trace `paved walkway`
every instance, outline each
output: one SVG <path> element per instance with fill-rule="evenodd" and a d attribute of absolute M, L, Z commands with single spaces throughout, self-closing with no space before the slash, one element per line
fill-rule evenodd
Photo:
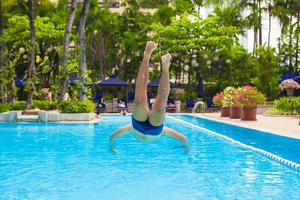
<path fill-rule="evenodd" d="M 231 119 L 227 117 L 226 118 L 222 117 L 221 119 L 220 114 L 221 113 L 200 113 L 196 114 L 193 114 L 193 115 L 222 122 L 239 126 L 255 129 L 272 133 L 284 136 L 293 138 L 300 139 L 300 134 L 299 117 L 294 116 L 288 117 L 272 117 L 268 116 L 260 115 L 257 116 L 257 121 L 242 121 L 238 119 Z"/>

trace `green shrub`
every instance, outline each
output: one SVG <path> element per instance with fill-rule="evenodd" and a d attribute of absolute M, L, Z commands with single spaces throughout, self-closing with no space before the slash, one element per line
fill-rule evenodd
<path fill-rule="evenodd" d="M 268 109 L 264 114 L 269 115 L 274 115 L 272 116 L 276 115 L 274 116 L 281 115 L 294 115 L 297 113 L 293 112 L 285 112 L 277 109 L 273 107 L 273 108 Z"/>
<path fill-rule="evenodd" d="M 0 104 L 0 113 L 9 111 L 10 109 L 10 105 L 6 103 L 4 104 Z"/>
<path fill-rule="evenodd" d="M 95 106 L 93 102 L 89 100 L 80 101 L 78 100 L 66 100 L 68 101 L 64 101 L 59 104 L 59 108 L 62 113 L 89 113 L 94 111 Z"/>
<path fill-rule="evenodd" d="M 105 100 L 112 100 L 114 96 L 113 95 L 109 93 L 105 93 L 103 97 Z"/>
<path fill-rule="evenodd" d="M 259 91 L 266 95 L 268 99 L 274 99 L 278 94 L 279 90 L 278 81 L 280 78 L 281 71 L 282 67 L 278 64 L 279 62 L 279 58 L 276 54 L 274 48 L 269 48 L 260 46 L 255 49 L 257 57 L 253 60 L 254 70 L 256 75 L 251 81 Z"/>
<path fill-rule="evenodd" d="M 10 110 L 25 110 L 26 106 L 26 101 L 16 101 L 15 103 L 11 104 L 10 105 Z"/>
<path fill-rule="evenodd" d="M 196 100 L 197 98 L 197 93 L 195 92 L 189 91 L 191 92 L 187 91 L 185 91 L 181 93 L 179 97 L 179 100 L 182 102 L 186 102 L 186 101 L 191 99 Z"/>
<path fill-rule="evenodd" d="M 33 103 L 33 107 L 32 107 L 33 109 L 37 108 L 43 110 L 55 110 L 57 107 L 57 103 L 54 101 L 38 100 L 34 100 Z"/>
<path fill-rule="evenodd" d="M 275 108 L 281 112 L 287 114 L 297 114 L 296 109 L 299 108 L 300 108 L 300 97 L 283 97 L 274 101 Z"/>

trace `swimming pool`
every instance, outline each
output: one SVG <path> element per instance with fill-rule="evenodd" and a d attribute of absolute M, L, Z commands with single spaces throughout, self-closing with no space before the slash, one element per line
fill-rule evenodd
<path fill-rule="evenodd" d="M 163 137 L 162 139 L 152 143 L 139 142 L 129 135 L 119 138 L 116 142 L 117 154 L 111 154 L 108 149 L 108 140 L 110 133 L 119 127 L 130 122 L 130 116 L 104 116 L 102 122 L 94 124 L 80 123 L 0 123 L 0 199 L 92 199 L 111 200 L 170 199 L 174 200 L 219 199 L 298 199 L 300 194 L 300 176 L 299 172 L 261 154 L 220 137 L 206 132 L 196 127 L 200 125 L 206 128 L 231 137 L 244 143 L 248 142 L 258 148 L 271 148 L 263 150 L 273 150 L 284 158 L 297 162 L 300 156 L 296 149 L 300 149 L 299 141 L 272 135 L 268 136 L 232 126 L 188 116 L 180 116 L 168 117 L 166 125 L 186 135 L 191 145 L 191 153 L 185 154 L 180 143 L 170 138 Z M 278 147 L 279 143 L 268 146 L 268 140 L 272 143 L 281 139 L 284 143 L 289 141 L 288 151 Z M 260 140 L 268 138 L 264 143 Z M 187 123 L 192 123 L 196 126 L 191 126 Z M 297 155 L 293 155 L 292 148 Z M 257 134 L 255 139 L 252 134 Z M 257 135 L 263 135 L 262 139 Z"/>

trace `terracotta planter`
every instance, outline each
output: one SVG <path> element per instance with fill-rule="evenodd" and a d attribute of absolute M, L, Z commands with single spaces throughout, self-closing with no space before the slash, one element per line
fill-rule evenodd
<path fill-rule="evenodd" d="M 241 117 L 241 107 L 233 106 L 234 107 L 230 107 L 230 118 L 233 119 L 240 119 Z"/>
<path fill-rule="evenodd" d="M 243 107 L 241 111 L 241 120 L 253 121 L 257 120 L 256 117 L 256 113 L 257 109 L 256 107 L 254 108 L 249 108 Z"/>
<path fill-rule="evenodd" d="M 230 115 L 230 111 L 229 107 L 221 107 L 221 117 L 229 117 Z"/>
<path fill-rule="evenodd" d="M 293 96 L 294 94 L 294 88 L 286 88 L 285 91 L 286 89 L 287 96 Z"/>

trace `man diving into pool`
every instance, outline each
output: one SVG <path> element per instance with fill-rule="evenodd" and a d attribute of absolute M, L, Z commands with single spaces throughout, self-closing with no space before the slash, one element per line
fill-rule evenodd
<path fill-rule="evenodd" d="M 166 107 L 169 94 L 170 90 L 169 71 L 171 56 L 169 53 L 161 57 L 162 63 L 162 72 L 158 89 L 158 93 L 155 101 L 152 107 L 152 111 L 149 110 L 147 100 L 147 84 L 149 76 L 149 61 L 152 53 L 157 46 L 153 41 L 148 41 L 146 47 L 143 59 L 139 69 L 136 81 L 135 92 L 135 97 L 133 106 L 132 117 L 132 123 L 120 128 L 111 135 L 110 142 L 110 147 L 113 152 L 115 152 L 114 143 L 117 137 L 124 135 L 127 133 L 131 133 L 138 139 L 144 141 L 152 141 L 159 138 L 163 133 L 167 136 L 173 137 L 177 139 L 182 142 L 184 146 L 187 151 L 189 150 L 189 146 L 185 136 L 181 134 L 170 128 L 164 127 L 165 115 Z"/>

